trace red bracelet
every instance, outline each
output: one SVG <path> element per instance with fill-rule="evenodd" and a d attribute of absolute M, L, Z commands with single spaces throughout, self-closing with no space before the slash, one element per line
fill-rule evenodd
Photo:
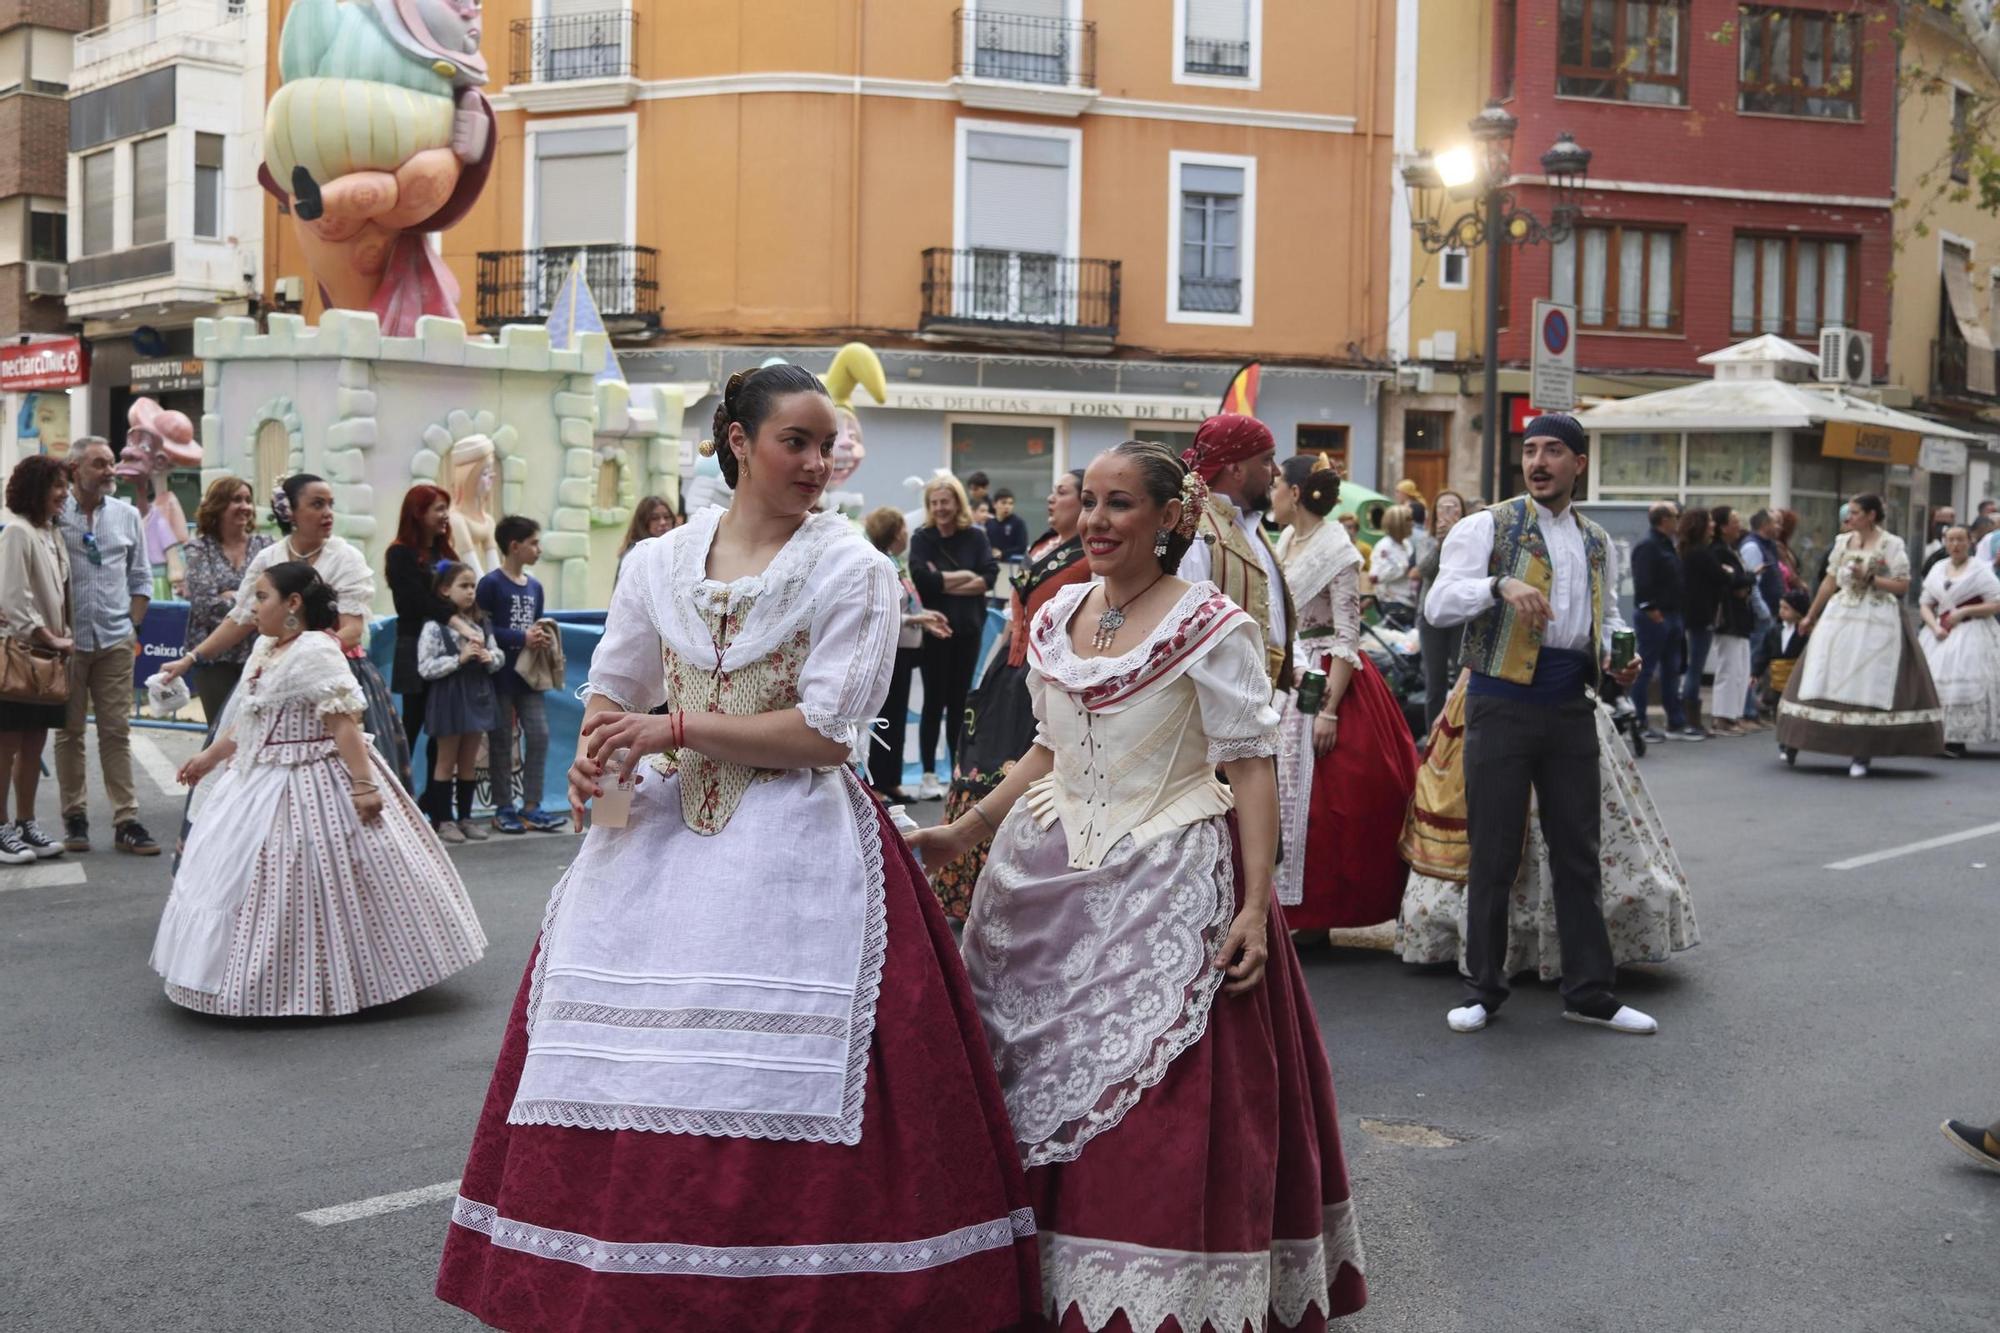
<path fill-rule="evenodd" d="M 685 710 L 676 710 L 674 715 L 672 728 L 674 740 L 674 747 L 677 752 L 685 748 Z"/>

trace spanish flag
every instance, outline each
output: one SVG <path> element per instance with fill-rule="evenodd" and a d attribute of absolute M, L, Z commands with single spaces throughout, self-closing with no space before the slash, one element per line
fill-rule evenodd
<path fill-rule="evenodd" d="M 1253 361 L 1242 366 L 1231 380 L 1221 399 L 1220 412 L 1254 417 L 1261 369 L 1260 363 Z"/>

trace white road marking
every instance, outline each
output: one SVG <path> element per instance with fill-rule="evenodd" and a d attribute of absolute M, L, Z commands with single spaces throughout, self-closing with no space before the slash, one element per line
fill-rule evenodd
<path fill-rule="evenodd" d="M 2000 833 L 2000 821 L 1949 834 L 1881 850 L 1827 865 L 1823 868 L 1830 870 L 1849 870 L 1861 868 L 1884 861 Z"/>
<path fill-rule="evenodd" d="M 432 1185 L 296 1214 L 300 1219 L 317 1226 L 323 1227 L 362 1219 L 455 1197 L 461 1182 L 458 1178 Z"/>
<path fill-rule="evenodd" d="M 60 859 L 40 861 L 32 866 L 0 867 L 0 892 L 87 883 L 86 868 L 79 862 Z"/>
<path fill-rule="evenodd" d="M 130 734 L 130 748 L 133 757 L 163 794 L 178 797 L 185 794 L 185 790 L 176 779 L 179 768 L 160 748 L 156 742 L 139 729 L 134 729 Z"/>

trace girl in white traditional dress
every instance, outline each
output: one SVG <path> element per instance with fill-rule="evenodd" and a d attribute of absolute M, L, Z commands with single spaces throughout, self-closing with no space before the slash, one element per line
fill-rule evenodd
<path fill-rule="evenodd" d="M 1919 637 L 1943 708 L 1946 744 L 1953 753 L 1963 754 L 1968 744 L 2000 742 L 2000 621 L 2000 578 L 1990 563 L 1974 558 L 1968 529 L 1954 525 L 1944 532 L 1945 557 L 1932 566 L 1924 581 L 1919 609 L 1925 626 Z"/>
<path fill-rule="evenodd" d="M 716 415 L 713 447 L 735 498 L 628 555 L 591 668 L 583 735 L 569 785 L 576 820 L 591 800 L 593 828 L 551 898 L 538 948 L 514 1009 L 453 1212 L 437 1292 L 491 1324 L 514 1330 L 762 1329 L 983 1332 L 1021 1325 L 1034 1311 L 1037 1266 L 1033 1221 L 993 1067 L 949 927 L 919 868 L 846 761 L 886 696 L 901 622 L 896 572 L 837 512 L 812 512 L 827 483 L 838 424 L 825 388 L 801 367 L 780 364 L 731 377 Z"/>
<path fill-rule="evenodd" d="M 1848 502 L 1849 527 L 1834 539 L 1826 573 L 1803 627 L 1809 637 L 1800 666 L 1792 674 L 1779 707 L 1778 744 L 1789 762 L 1801 750 L 1850 756 L 1851 777 L 1866 777 L 1874 758 L 1898 755 L 1934 757 L 1944 750 L 1943 716 L 1930 670 L 1903 607 L 1912 569 L 1902 540 L 1881 526 L 1885 511 L 1880 497 L 1862 493 Z"/>
<path fill-rule="evenodd" d="M 1211 584 L 1174 578 L 1207 499 L 1198 477 L 1162 444 L 1126 442 L 1088 466 L 1080 531 L 1096 582 L 1065 587 L 1037 614 L 1029 637 L 1030 689 L 1039 728 L 1034 745 L 992 793 L 952 824 L 910 835 L 929 863 L 959 855 L 990 831 L 994 843 L 965 928 L 966 962 L 998 1064 L 1041 1235 L 1043 1315 L 1061 1330 L 1320 1329 L 1365 1301 L 1362 1261 L 1324 1048 L 1281 908 L 1271 901 L 1278 832 L 1277 735 L 1263 629 Z"/>
<path fill-rule="evenodd" d="M 271 565 L 259 575 L 251 601 L 260 639 L 247 664 L 226 729 L 179 771 L 190 788 L 227 762 L 188 842 L 154 944 L 152 962 L 173 1002 L 203 1012 L 238 1017 L 337 1015 L 392 1001 L 436 983 L 479 960 L 487 942 L 457 873 L 416 809 L 360 729 L 365 702 L 335 636 L 337 595 L 306 563 Z"/>

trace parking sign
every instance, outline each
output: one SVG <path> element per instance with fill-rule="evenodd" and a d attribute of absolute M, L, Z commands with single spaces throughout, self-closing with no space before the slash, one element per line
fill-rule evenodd
<path fill-rule="evenodd" d="M 1531 397 L 1535 407 L 1547 411 L 1572 411 L 1576 404 L 1575 383 L 1576 352 L 1575 307 L 1537 299 L 1534 303 L 1534 340 Z"/>

